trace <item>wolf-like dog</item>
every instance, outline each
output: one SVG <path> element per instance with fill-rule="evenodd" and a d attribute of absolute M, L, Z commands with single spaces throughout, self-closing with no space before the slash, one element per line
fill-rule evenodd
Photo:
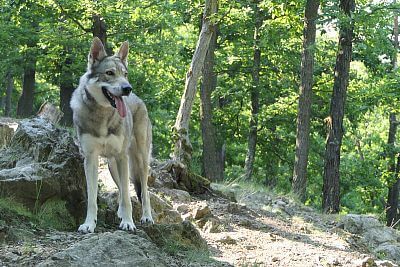
<path fill-rule="evenodd" d="M 92 43 L 88 58 L 87 72 L 80 79 L 79 86 L 73 93 L 70 104 L 73 111 L 73 121 L 84 159 L 84 167 L 87 185 L 87 213 L 85 221 L 77 230 L 82 233 L 93 232 L 96 226 L 97 220 L 98 157 L 102 156 L 106 157 L 111 175 L 119 190 L 119 200 L 118 215 L 121 220 L 120 229 L 134 232 L 136 228 L 132 218 L 132 205 L 129 192 L 129 177 L 133 180 L 138 198 L 142 204 L 142 211 L 141 223 L 154 223 L 152 218 L 150 202 L 147 184 L 152 138 L 152 128 L 144 102 L 132 92 L 132 88 L 127 77 L 128 56 L 129 48 L 128 42 L 123 42 L 117 54 L 108 57 L 101 41 L 96 36 Z"/>

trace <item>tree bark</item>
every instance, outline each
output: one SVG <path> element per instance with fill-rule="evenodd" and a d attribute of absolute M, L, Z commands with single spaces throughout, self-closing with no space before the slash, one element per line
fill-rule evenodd
<path fill-rule="evenodd" d="M 400 163 L 400 158 L 398 155 L 397 167 L 396 164 L 395 145 L 396 135 L 398 123 L 396 119 L 396 115 L 392 112 L 389 117 L 390 127 L 389 125 L 388 144 L 387 155 L 389 162 L 388 169 L 389 175 L 389 179 L 388 183 L 389 187 L 388 190 L 388 194 L 386 206 L 386 222 L 387 226 L 391 226 L 395 223 L 398 218 L 399 191 L 400 181 L 398 173 L 399 173 Z"/>
<path fill-rule="evenodd" d="M 218 153 L 218 144 L 215 125 L 213 123 L 213 110 L 211 96 L 217 85 L 217 76 L 214 70 L 215 60 L 215 51 L 217 43 L 217 25 L 210 25 L 210 29 L 213 33 L 205 59 L 203 71 L 203 77 L 200 89 L 200 96 L 201 100 L 200 105 L 200 112 L 203 147 L 202 157 L 203 165 L 203 176 L 213 181 L 222 180 L 223 176 L 223 171 L 220 157 Z"/>
<path fill-rule="evenodd" d="M 390 113 L 389 117 L 389 121 L 388 148 L 387 155 L 388 153 L 389 165 L 388 169 L 389 173 L 388 190 L 388 194 L 386 206 L 386 222 L 387 226 L 392 226 L 396 223 L 399 218 L 398 210 L 399 200 L 399 194 L 400 180 L 399 176 L 400 162 L 400 156 L 398 156 L 397 161 L 397 166 L 395 166 L 395 145 L 398 122 L 394 113 Z M 398 28 L 398 18 L 396 10 L 394 16 L 394 24 L 393 28 L 394 42 L 394 47 L 395 51 L 394 53 L 392 62 L 393 70 L 396 70 L 398 66 L 397 63 L 397 53 L 399 45 L 398 38 L 399 33 Z M 396 4 L 396 0 L 393 0 L 393 4 Z"/>
<path fill-rule="evenodd" d="M 112 55 L 113 53 L 112 49 L 107 45 L 107 26 L 104 20 L 104 18 L 97 14 L 94 14 L 92 17 L 92 31 L 93 37 L 98 37 L 102 42 L 108 55 Z"/>
<path fill-rule="evenodd" d="M 36 56 L 36 52 L 34 51 L 36 44 L 31 43 L 28 47 L 28 51 L 25 55 L 25 60 L 23 78 L 22 94 L 19 99 L 17 109 L 17 116 L 22 117 L 27 117 L 33 115 L 33 108 L 34 98 L 35 84 L 36 62 L 37 61 Z"/>
<path fill-rule="evenodd" d="M 335 73 L 332 98 L 331 97 L 330 116 L 326 119 L 327 125 L 327 137 L 324 168 L 323 183 L 323 195 L 322 206 L 325 213 L 336 213 L 339 211 L 340 199 L 340 190 L 339 186 L 340 176 L 339 170 L 340 162 L 340 152 L 343 134 L 343 122 L 347 90 L 349 79 L 350 64 L 352 53 L 353 23 L 351 19 L 351 15 L 354 10 L 355 6 L 354 0 L 340 0 L 340 7 L 341 11 L 348 19 L 348 21 L 342 21 L 340 25 L 339 44 L 339 49 L 337 55 L 335 67 Z"/>
<path fill-rule="evenodd" d="M 309 145 L 310 119 L 311 109 L 312 86 L 313 82 L 314 56 L 316 32 L 316 21 L 318 16 L 319 0 L 307 0 L 305 9 L 303 38 L 303 47 L 301 71 L 301 85 L 299 91 L 298 113 L 297 120 L 296 147 L 295 158 L 292 187 L 293 192 L 298 196 L 300 200 L 304 202 L 306 198 L 307 174 L 307 168 Z"/>
<path fill-rule="evenodd" d="M 197 82 L 201 74 L 205 58 L 213 32 L 209 27 L 213 24 L 210 19 L 210 16 L 216 12 L 217 8 L 217 0 L 206 0 L 204 10 L 202 27 L 190 67 L 186 75 L 185 88 L 181 100 L 180 106 L 174 126 L 173 131 L 173 136 L 175 145 L 173 155 L 172 154 L 173 159 L 178 161 L 187 166 L 191 161 L 192 148 L 189 137 L 189 122 L 197 85 Z"/>
<path fill-rule="evenodd" d="M 13 74 L 10 72 L 8 72 L 6 78 L 6 88 L 5 103 L 4 112 L 4 116 L 9 117 L 11 114 L 11 100 L 12 92 L 14 88 L 14 83 Z"/>
<path fill-rule="evenodd" d="M 260 37 L 260 29 L 262 25 L 263 19 L 262 19 L 258 5 L 260 0 L 254 0 L 254 21 L 255 25 L 254 29 L 253 50 L 253 56 L 252 79 L 252 86 L 250 90 L 251 98 L 251 115 L 249 129 L 248 142 L 248 146 L 246 158 L 245 163 L 245 179 L 249 181 L 252 177 L 254 166 L 255 157 L 257 141 L 258 114 L 259 112 L 259 97 L 260 93 L 259 82 L 261 60 Z"/>
<path fill-rule="evenodd" d="M 59 124 L 66 126 L 72 126 L 72 119 L 73 115 L 72 110 L 70 106 L 70 102 L 74 89 L 73 78 L 73 74 L 71 69 L 72 61 L 70 55 L 70 51 L 67 47 L 64 50 L 66 57 L 64 63 L 61 68 L 60 87 L 60 108 L 63 114 Z"/>

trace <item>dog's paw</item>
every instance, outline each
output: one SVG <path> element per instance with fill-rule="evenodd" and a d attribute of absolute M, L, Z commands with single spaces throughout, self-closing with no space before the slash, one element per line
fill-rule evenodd
<path fill-rule="evenodd" d="M 151 215 L 145 216 L 144 214 L 141 219 L 141 224 L 154 224 L 154 220 L 153 220 Z"/>
<path fill-rule="evenodd" d="M 96 226 L 96 224 L 94 223 L 85 223 L 81 225 L 80 225 L 78 229 L 78 232 L 83 234 L 92 233 L 93 233 Z"/>
<path fill-rule="evenodd" d="M 126 231 L 131 231 L 136 232 L 136 227 L 132 220 L 122 220 L 119 226 L 120 229 Z"/>

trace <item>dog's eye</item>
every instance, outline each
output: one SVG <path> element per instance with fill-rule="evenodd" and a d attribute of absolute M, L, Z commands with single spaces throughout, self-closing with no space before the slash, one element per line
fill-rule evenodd
<path fill-rule="evenodd" d="M 106 71 L 106 74 L 111 76 L 115 74 L 114 73 L 113 71 Z"/>
<path fill-rule="evenodd" d="M 126 78 L 128 76 L 128 72 L 125 72 L 124 75 Z"/>

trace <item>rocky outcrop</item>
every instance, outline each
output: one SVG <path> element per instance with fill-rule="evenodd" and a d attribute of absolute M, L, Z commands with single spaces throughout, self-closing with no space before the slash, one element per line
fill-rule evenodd
<path fill-rule="evenodd" d="M 384 226 L 379 220 L 371 216 L 361 215 L 349 214 L 344 216 L 340 222 L 340 225 L 344 230 L 361 237 L 360 242 L 365 245 L 373 252 L 378 255 L 383 255 L 395 261 L 400 262 L 400 233 L 396 230 L 392 228 Z"/>
<path fill-rule="evenodd" d="M 97 234 L 75 244 L 63 251 L 55 254 L 48 260 L 37 266 L 45 266 L 137 266 L 148 267 L 169 266 L 165 261 L 165 254 L 160 251 L 153 243 L 146 238 L 146 234 L 139 230 L 137 234 L 131 234 L 121 231 L 116 231 L 112 233 L 108 233 Z"/>
<path fill-rule="evenodd" d="M 66 202 L 67 208 L 77 220 L 83 215 L 83 211 L 85 198 L 85 185 L 83 164 L 83 160 L 76 145 L 71 135 L 67 130 L 57 127 L 45 119 L 41 118 L 20 120 L 18 128 L 14 135 L 8 147 L 0 151 L 0 197 L 12 197 L 20 201 L 28 207 L 33 209 L 38 207 L 50 199 L 59 198 Z"/>
<path fill-rule="evenodd" d="M 186 250 L 207 250 L 207 245 L 206 241 L 202 238 L 199 232 L 190 221 L 185 221 L 178 224 L 157 224 L 145 226 L 143 228 L 152 241 L 160 247 L 171 246 L 181 249 Z"/>

